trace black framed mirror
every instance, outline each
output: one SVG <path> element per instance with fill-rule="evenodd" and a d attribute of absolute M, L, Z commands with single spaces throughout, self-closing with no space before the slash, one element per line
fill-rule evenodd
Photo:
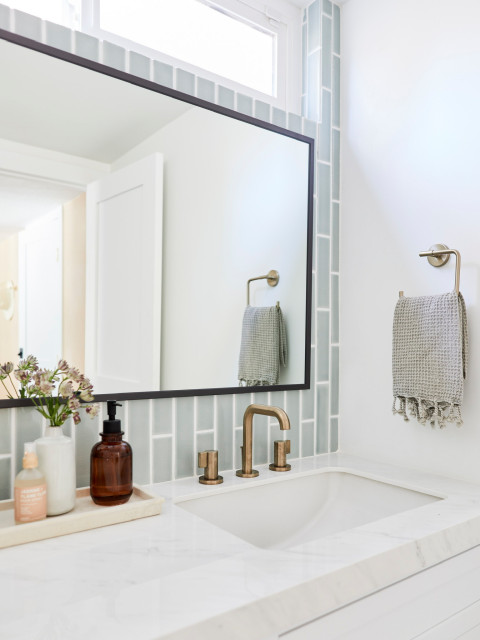
<path fill-rule="evenodd" d="M 3 96 L 0 107 L 0 255 L 9 256 L 15 265 L 0 259 L 0 286 L 14 286 L 13 312 L 0 313 L 0 362 L 11 360 L 19 348 L 38 357 L 42 366 L 51 366 L 61 357 L 80 368 L 94 382 L 95 398 L 137 399 L 309 388 L 310 382 L 314 143 L 312 139 L 141 78 L 0 30 L 0 78 Z M 287 339 L 287 361 L 274 384 L 239 386 L 238 365 L 247 295 L 252 308 L 281 308 Z M 275 287 L 262 277 L 273 269 L 280 275 Z M 30 401 L 0 399 L 0 407 L 19 406 Z"/>

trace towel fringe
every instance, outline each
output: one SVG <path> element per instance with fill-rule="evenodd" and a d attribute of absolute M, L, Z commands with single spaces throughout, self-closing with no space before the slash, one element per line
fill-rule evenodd
<path fill-rule="evenodd" d="M 401 415 L 406 422 L 410 421 L 410 418 L 414 418 L 421 424 L 426 424 L 428 421 L 433 428 L 437 426 L 442 429 L 446 427 L 448 423 L 454 423 L 459 427 L 464 423 L 461 414 L 460 405 L 452 402 L 434 400 L 429 400 L 421 398 L 400 396 L 393 396 L 392 413 L 395 415 Z"/>

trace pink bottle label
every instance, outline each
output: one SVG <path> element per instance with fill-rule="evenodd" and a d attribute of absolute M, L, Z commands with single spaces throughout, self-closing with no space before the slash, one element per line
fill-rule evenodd
<path fill-rule="evenodd" d="M 15 522 L 30 522 L 42 519 L 46 517 L 46 484 L 29 487 L 15 487 L 14 493 L 15 517 Z"/>

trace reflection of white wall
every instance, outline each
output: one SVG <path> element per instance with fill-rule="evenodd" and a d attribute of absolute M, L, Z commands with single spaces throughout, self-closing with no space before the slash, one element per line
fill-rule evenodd
<path fill-rule="evenodd" d="M 167 388 L 186 388 L 236 386 L 242 317 L 246 302 L 246 282 L 248 278 L 265 274 L 272 268 L 280 272 L 280 284 L 272 289 L 263 281 L 251 284 L 251 303 L 260 306 L 274 304 L 279 299 L 286 319 L 289 342 L 290 365 L 282 374 L 281 383 L 302 382 L 304 375 L 304 352 L 307 196 L 306 180 L 308 161 L 307 144 L 201 109 L 192 109 L 120 159 L 111 169 L 123 166 L 156 150 L 163 152 L 165 160 L 164 285 L 162 328 L 162 387 Z"/>
<path fill-rule="evenodd" d="M 480 183 L 478 175 L 480 92 L 480 5 L 477 0 L 422 0 L 354 0 L 342 6 L 342 97 L 343 101 L 342 196 L 341 415 L 341 450 L 479 482 L 480 430 L 478 424 L 478 389 L 480 385 L 480 344 L 476 335 L 480 324 L 480 261 L 478 254 L 480 231 Z M 440 431 L 391 415 L 391 332 L 393 311 L 400 288 L 408 295 L 425 295 L 452 290 L 454 283 L 454 259 L 441 269 L 434 269 L 417 253 L 440 241 L 462 252 L 461 288 L 466 300 L 470 334 L 470 364 L 463 405 L 464 427 L 450 426 Z"/>
<path fill-rule="evenodd" d="M 34 354 L 42 367 L 52 368 L 56 365 L 62 354 L 62 209 L 59 207 L 31 224 L 19 234 L 20 244 L 19 258 L 20 262 L 20 274 L 19 292 L 23 298 L 20 311 L 20 339 L 25 355 Z"/>

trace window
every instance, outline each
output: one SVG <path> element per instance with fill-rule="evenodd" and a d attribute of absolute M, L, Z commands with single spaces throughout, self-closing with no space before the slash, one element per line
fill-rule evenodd
<path fill-rule="evenodd" d="M 196 74 L 273 104 L 287 110 L 299 112 L 301 10 L 288 0 L 40 0 L 3 0 L 12 7 L 73 29 L 81 30 L 100 39 L 108 40 L 125 48 L 191 71 Z M 271 7 L 281 7 L 282 15 Z"/>
<path fill-rule="evenodd" d="M 113 34 L 193 65 L 270 95 L 276 95 L 276 59 L 277 37 L 275 33 L 258 28 L 197 0 L 180 0 L 168 1 L 148 0 L 99 0 L 98 29 L 101 34 Z"/>

